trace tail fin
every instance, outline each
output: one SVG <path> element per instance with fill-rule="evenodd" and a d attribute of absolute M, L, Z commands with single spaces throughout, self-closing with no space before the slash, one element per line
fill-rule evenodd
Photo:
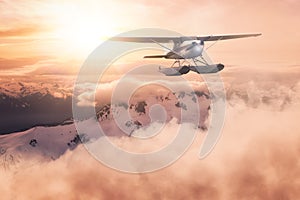
<path fill-rule="evenodd" d="M 148 56 L 144 56 L 144 58 L 164 58 L 167 56 L 165 55 L 152 55 Z"/>

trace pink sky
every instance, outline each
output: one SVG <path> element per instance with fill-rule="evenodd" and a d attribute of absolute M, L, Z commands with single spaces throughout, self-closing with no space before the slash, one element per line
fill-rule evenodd
<path fill-rule="evenodd" d="M 278 0 L 273 1 L 267 0 L 253 2 L 249 1 L 211 1 L 207 0 L 197 1 L 150 1 L 146 0 L 137 2 L 133 1 L 40 1 L 14 1 L 0 0 L 0 74 L 8 75 L 41 74 L 45 71 L 54 74 L 75 74 L 77 70 L 88 54 L 103 41 L 107 38 L 125 31 L 141 28 L 160 28 L 173 30 L 185 35 L 197 35 L 257 32 L 264 33 L 260 38 L 253 38 L 220 42 L 209 51 L 209 55 L 217 62 L 221 62 L 227 65 L 243 65 L 247 66 L 260 65 L 266 66 L 272 63 L 282 63 L 282 65 L 295 65 L 299 64 L 298 52 L 300 51 L 299 15 L 300 2 L 291 0 L 282 1 Z"/>

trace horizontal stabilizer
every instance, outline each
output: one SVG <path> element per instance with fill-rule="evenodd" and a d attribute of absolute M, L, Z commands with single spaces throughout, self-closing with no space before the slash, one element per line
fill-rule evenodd
<path fill-rule="evenodd" d="M 167 56 L 165 55 L 152 55 L 148 56 L 144 56 L 144 58 L 164 58 Z"/>

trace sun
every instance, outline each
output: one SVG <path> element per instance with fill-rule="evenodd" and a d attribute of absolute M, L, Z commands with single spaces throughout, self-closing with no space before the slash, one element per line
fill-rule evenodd
<path fill-rule="evenodd" d="M 71 4 L 61 4 L 55 8 L 57 24 L 53 33 L 54 37 L 60 39 L 66 46 L 66 51 L 71 51 L 84 56 L 88 54 L 106 39 L 116 34 L 117 33 L 115 20 L 113 16 L 97 9 L 92 9 L 92 5 L 88 6 L 83 6 Z"/>

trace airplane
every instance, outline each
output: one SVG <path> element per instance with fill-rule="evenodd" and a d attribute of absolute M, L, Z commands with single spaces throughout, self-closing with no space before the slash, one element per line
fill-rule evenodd
<path fill-rule="evenodd" d="M 144 56 L 144 58 L 156 58 L 175 59 L 174 63 L 172 64 L 170 68 L 163 68 L 159 67 L 159 71 L 167 76 L 179 76 L 187 73 L 191 71 L 195 72 L 199 74 L 203 74 L 216 73 L 224 69 L 224 65 L 220 63 L 218 64 L 209 64 L 203 56 L 204 48 L 204 43 L 213 41 L 215 42 L 206 49 L 210 48 L 212 46 L 217 42 L 221 40 L 237 39 L 238 38 L 254 37 L 262 35 L 261 33 L 254 33 L 250 34 L 233 34 L 221 35 L 199 36 L 192 36 L 170 37 L 114 37 L 109 40 L 116 41 L 128 42 L 145 43 L 155 43 L 169 51 L 167 54 L 161 55 L 152 55 Z M 161 43 L 169 43 L 173 41 L 173 49 L 169 48 Z M 196 65 L 183 65 L 189 58 Z M 178 68 L 173 66 L 178 63 Z M 186 44 L 185 42 L 189 42 Z"/>

